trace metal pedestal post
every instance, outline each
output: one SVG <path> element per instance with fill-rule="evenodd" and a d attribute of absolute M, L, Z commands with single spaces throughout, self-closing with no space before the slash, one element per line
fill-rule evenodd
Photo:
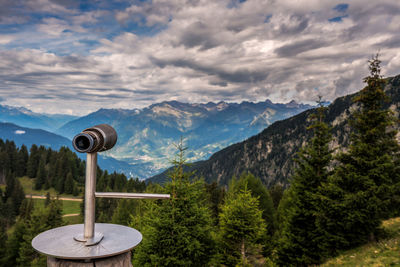
<path fill-rule="evenodd" d="M 120 267 L 131 266 L 130 254 L 130 250 L 139 244 L 142 239 L 141 233 L 135 229 L 120 225 L 113 224 L 95 223 L 95 197 L 116 198 L 147 199 L 167 199 L 171 196 L 168 194 L 151 194 L 129 193 L 107 192 L 95 192 L 96 186 L 97 156 L 97 152 L 105 151 L 113 147 L 117 139 L 116 131 L 110 126 L 103 124 L 86 130 L 82 133 L 75 136 L 73 143 L 78 152 L 87 152 L 85 190 L 84 224 L 78 224 L 65 226 L 52 229 L 44 232 L 36 236 L 32 241 L 33 248 L 40 253 L 48 256 L 48 266 L 55 267 L 62 267 L 111 266 Z"/>

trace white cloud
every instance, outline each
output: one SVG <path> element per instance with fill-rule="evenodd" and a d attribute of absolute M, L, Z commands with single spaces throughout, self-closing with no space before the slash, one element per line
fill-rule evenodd
<path fill-rule="evenodd" d="M 42 7 L 45 3 L 56 6 L 57 18 L 43 18 L 36 28 L 45 36 L 23 33 L 0 37 L 0 45 L 18 41 L 36 48 L 24 47 L 16 49 L 4 48 L 0 51 L 0 95 L 8 104 L 29 106 L 36 111 L 86 113 L 102 107 L 136 108 L 160 101 L 173 99 L 190 102 L 260 100 L 271 99 L 276 102 L 287 102 L 293 99 L 298 101 L 313 102 L 318 94 L 331 101 L 340 96 L 354 92 L 362 87 L 362 79 L 368 72 L 366 61 L 377 51 L 381 50 L 383 71 L 386 76 L 399 74 L 400 40 L 398 28 L 400 5 L 397 1 L 366 2 L 359 0 L 351 1 L 347 9 L 333 9 L 343 1 L 279 1 L 249 0 L 243 3 L 231 1 L 174 1 L 160 0 L 132 5 L 122 10 L 100 10 L 83 12 L 68 6 L 43 0 L 34 0 Z M 120 25 L 103 25 L 105 18 L 113 12 Z M 98 42 L 91 50 L 83 41 Z M 154 30 L 150 34 L 142 33 L 147 30 Z"/>
<path fill-rule="evenodd" d="M 14 36 L 10 35 L 4 35 L 0 34 L 0 45 L 8 44 L 8 43 L 12 42 L 15 38 Z"/>

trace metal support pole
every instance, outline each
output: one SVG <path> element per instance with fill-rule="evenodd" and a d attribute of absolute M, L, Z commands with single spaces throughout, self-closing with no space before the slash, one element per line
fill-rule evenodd
<path fill-rule="evenodd" d="M 81 242 L 85 242 L 85 246 L 91 246 L 96 244 L 100 242 L 104 236 L 103 234 L 95 231 L 95 196 L 96 182 L 97 160 L 97 153 L 87 153 L 86 168 L 85 193 L 85 201 L 84 224 L 84 233 L 74 237 L 74 239 Z"/>
<path fill-rule="evenodd" d="M 96 183 L 97 161 L 97 153 L 87 153 L 86 168 L 85 194 L 85 202 L 84 225 L 84 238 L 87 239 L 93 238 L 94 234 L 95 214 L 95 195 Z"/>
<path fill-rule="evenodd" d="M 159 194 L 139 193 L 130 193 L 110 192 L 95 192 L 95 197 L 100 198 L 113 198 L 124 199 L 122 198 L 129 199 L 168 199 L 170 198 L 170 194 Z"/>

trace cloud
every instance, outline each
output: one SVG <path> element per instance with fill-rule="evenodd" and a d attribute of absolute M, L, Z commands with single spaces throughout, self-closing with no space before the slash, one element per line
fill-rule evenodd
<path fill-rule="evenodd" d="M 299 41 L 295 41 L 288 44 L 275 49 L 275 53 L 276 53 L 281 57 L 289 57 L 296 56 L 296 55 L 305 51 L 309 51 L 315 49 L 326 46 L 327 42 L 323 40 L 310 39 L 306 39 L 306 40 Z"/>
<path fill-rule="evenodd" d="M 90 1 L 84 6 L 76 1 L 54 0 L 31 0 L 18 7 L 14 1 L 0 0 L 4 3 L 0 12 L 0 61 L 0 95 L 7 104 L 25 106 L 38 112 L 65 113 L 83 114 L 101 108 L 134 108 L 172 99 L 191 102 L 226 101 L 262 101 L 268 98 L 275 102 L 287 102 L 293 99 L 300 102 L 314 102 L 317 93 L 330 101 L 342 95 L 354 92 L 362 87 L 362 78 L 369 74 L 366 61 L 380 49 L 382 56 L 383 75 L 399 75 L 400 57 L 398 32 L 400 5 L 397 0 L 384 0 L 377 2 L 368 2 L 356 0 L 350 2 L 307 0 L 294 1 L 286 0 L 250 0 L 232 5 L 232 1 L 209 1 L 161 0 L 148 2 L 134 1 Z"/>

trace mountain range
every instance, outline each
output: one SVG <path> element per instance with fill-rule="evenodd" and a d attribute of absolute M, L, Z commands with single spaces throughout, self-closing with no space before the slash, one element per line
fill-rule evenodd
<path fill-rule="evenodd" d="M 66 123 L 77 118 L 77 116 L 68 115 L 62 114 L 42 114 L 33 112 L 27 108 L 21 107 L 13 107 L 5 105 L 0 105 L 0 122 L 7 122 L 26 127 L 45 130 L 48 131 L 53 132 Z"/>
<path fill-rule="evenodd" d="M 118 142 L 116 148 L 104 153 L 108 156 L 137 165 L 136 175 L 140 177 L 149 177 L 170 166 L 170 161 L 176 153 L 176 145 L 182 136 L 185 140 L 185 144 L 188 148 L 188 161 L 194 161 L 206 159 L 215 152 L 229 145 L 245 139 L 259 132 L 274 121 L 292 116 L 311 107 L 310 105 L 299 104 L 293 101 L 286 104 L 275 104 L 268 100 L 260 103 L 243 102 L 239 104 L 222 102 L 217 103 L 197 104 L 184 103 L 173 101 L 158 103 L 142 109 L 125 110 L 119 109 L 103 109 L 72 121 L 61 127 L 58 132 L 70 138 L 83 129 L 96 124 L 105 123 L 109 124 L 115 128 L 118 134 Z"/>
<path fill-rule="evenodd" d="M 84 129 L 97 124 L 106 123 L 114 127 L 118 134 L 118 143 L 112 150 L 102 153 L 105 157 L 116 159 L 125 174 L 141 178 L 145 178 L 156 174 L 168 167 L 176 152 L 175 144 L 183 137 L 188 148 L 188 161 L 195 161 L 207 159 L 211 155 L 227 146 L 245 139 L 256 134 L 275 121 L 290 117 L 312 107 L 305 104 L 299 104 L 294 101 L 284 104 L 278 104 L 267 100 L 259 103 L 248 102 L 236 103 L 221 102 L 201 104 L 172 101 L 157 103 L 142 109 L 101 109 L 82 117 L 76 117 L 65 115 L 49 115 L 35 113 L 24 108 L 17 108 L 6 106 L 0 106 L 0 121 L 10 122 L 22 127 L 44 129 L 69 139 Z M 29 135 L 13 135 L 9 137 L 20 139 Z M 57 141 L 54 146 L 59 147 Z M 49 141 L 49 146 L 53 146 Z"/>
<path fill-rule="evenodd" d="M 192 171 L 199 177 L 203 177 L 207 182 L 211 182 L 215 181 L 222 185 L 227 185 L 230 179 L 234 176 L 238 176 L 244 172 L 250 172 L 260 178 L 268 187 L 278 183 L 287 186 L 289 183 L 295 167 L 294 158 L 299 149 L 311 139 L 312 135 L 311 131 L 306 130 L 309 123 L 308 119 L 312 113 L 316 113 L 316 109 L 310 109 L 299 114 L 284 120 L 275 122 L 260 133 L 242 142 L 229 146 L 214 154 L 207 160 L 193 163 L 187 170 Z M 327 108 L 325 120 L 332 128 L 333 140 L 330 145 L 333 148 L 342 148 L 349 144 L 350 128 L 348 119 L 351 115 L 351 110 L 358 107 L 351 101 L 357 93 L 338 98 L 332 103 Z M 391 100 L 384 105 L 391 109 L 396 117 L 399 118 L 400 110 L 400 75 L 386 79 L 385 91 Z M 165 182 L 168 170 L 149 179 L 149 181 L 160 183 Z M 394 127 L 400 130 L 400 119 Z M 400 133 L 397 136 L 400 143 Z"/>

